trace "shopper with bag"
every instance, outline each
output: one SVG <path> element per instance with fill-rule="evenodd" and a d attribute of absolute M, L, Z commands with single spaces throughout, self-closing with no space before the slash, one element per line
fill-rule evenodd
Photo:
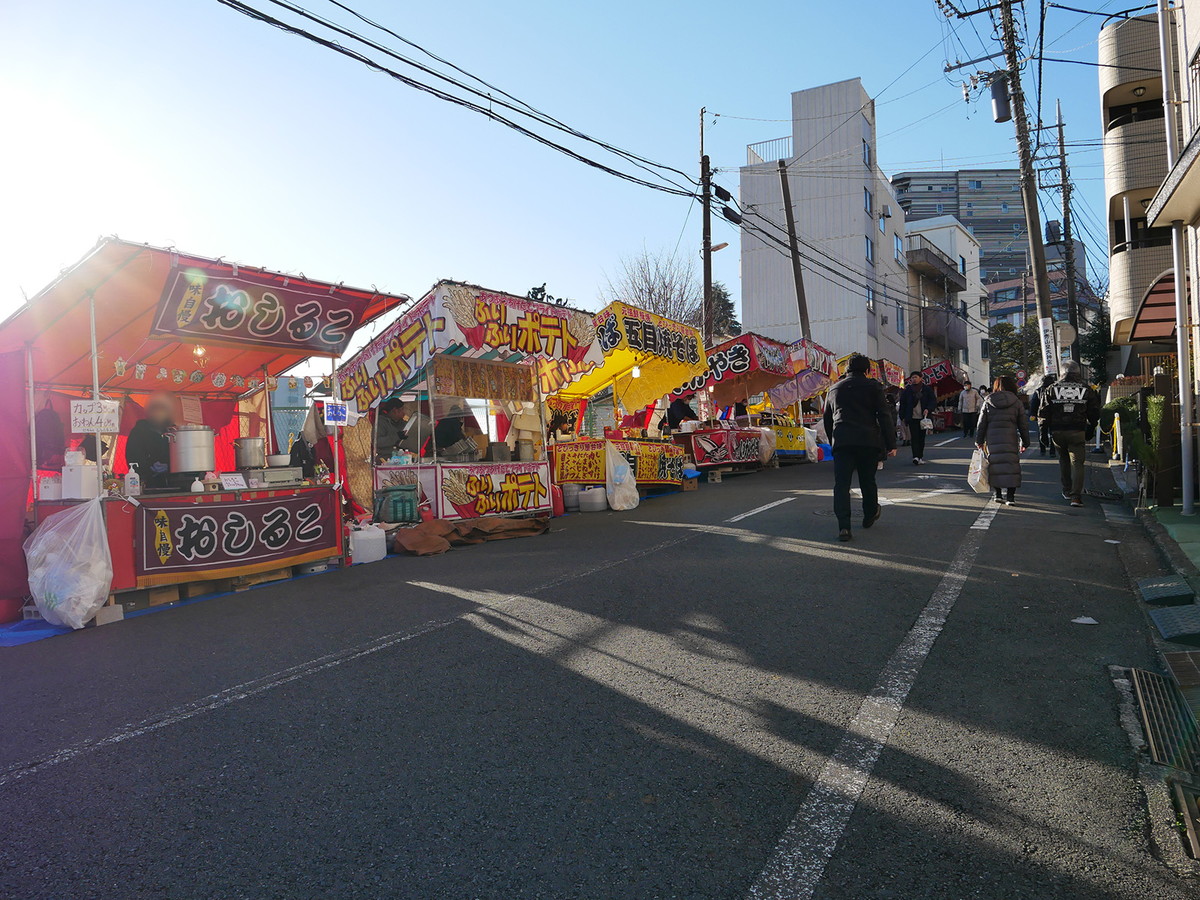
<path fill-rule="evenodd" d="M 838 520 L 839 540 L 848 541 L 852 539 L 850 487 L 853 476 L 857 472 L 863 503 L 863 529 L 870 528 L 881 516 L 876 480 L 877 467 L 882 453 L 890 457 L 896 453 L 896 429 L 883 387 L 878 381 L 867 377 L 871 361 L 865 356 L 854 354 L 848 362 L 847 374 L 828 391 L 824 415 L 824 428 L 831 442 L 834 456 L 834 509 Z"/>
<path fill-rule="evenodd" d="M 929 417 L 938 403 L 932 387 L 926 383 L 921 372 L 915 370 L 909 376 L 907 385 L 901 393 L 899 403 L 899 418 L 909 426 L 913 465 L 924 465 L 924 452 L 927 433 L 932 430 L 932 421 Z"/>
<path fill-rule="evenodd" d="M 987 459 L 987 477 L 997 502 L 1015 506 L 1015 491 L 1021 484 L 1020 456 L 1029 446 L 1028 418 L 1024 405 L 1017 393 L 1017 384 L 1011 376 L 1003 376 L 995 380 L 992 391 L 982 406 L 976 433 L 976 443 Z"/>

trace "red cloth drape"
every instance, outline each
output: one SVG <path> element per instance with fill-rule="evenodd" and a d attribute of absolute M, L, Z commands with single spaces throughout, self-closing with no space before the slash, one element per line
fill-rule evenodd
<path fill-rule="evenodd" d="M 0 354 L 0 382 L 9 388 L 0 392 L 0 418 L 10 425 L 0 430 L 0 598 L 22 597 L 28 592 L 26 564 L 22 547 L 26 505 L 31 483 L 31 465 L 28 426 L 29 413 L 26 409 L 26 391 L 19 389 L 26 384 L 24 350 Z"/>

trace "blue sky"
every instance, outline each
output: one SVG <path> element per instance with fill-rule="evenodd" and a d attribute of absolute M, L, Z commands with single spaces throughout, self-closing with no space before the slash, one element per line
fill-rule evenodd
<path fill-rule="evenodd" d="M 625 183 L 575 162 L 472 113 L 428 97 L 336 54 L 239 15 L 213 0 L 44 0 L 4 4 L 0 14 L 0 112 L 7 127 L 0 206 L 0 314 L 4 316 L 107 234 L 351 284 L 417 294 L 439 278 L 463 279 L 518 293 L 545 282 L 550 292 L 596 309 L 599 290 L 622 256 L 648 248 L 697 252 L 700 215 L 685 200 Z M 851 6 L 807 1 L 751 5 L 661 2 L 408 4 L 350 0 L 355 8 L 581 130 L 689 173 L 697 168 L 697 110 L 709 108 L 708 146 L 721 182 L 734 191 L 745 144 L 787 134 L 789 115 L 789 91 L 858 75 L 875 96 L 928 50 L 928 55 L 879 98 L 880 160 L 886 170 L 1014 163 L 1012 125 L 994 125 L 986 103 L 963 104 L 959 84 L 941 76 L 944 59 L 985 53 L 970 25 L 959 25 L 955 39 L 931 0 L 863 0 Z M 1099 139 L 1096 69 L 1084 66 L 1046 64 L 1046 97 L 1062 97 L 1071 140 Z M 1098 19 L 1050 9 L 1046 42 L 1054 56 L 1095 60 Z M 1104 221 L 1100 153 L 1089 148 L 1071 158 L 1075 178 L 1096 222 Z M 735 231 L 718 223 L 714 239 L 736 243 L 715 256 L 716 275 L 738 293 L 738 257 Z M 338 14 L 325 0 L 304 0 L 309 9 Z M 992 53 L 985 16 L 974 21 Z"/>

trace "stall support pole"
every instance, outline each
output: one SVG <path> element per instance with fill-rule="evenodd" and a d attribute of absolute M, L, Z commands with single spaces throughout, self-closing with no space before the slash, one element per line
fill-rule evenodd
<path fill-rule="evenodd" d="M 334 488 L 341 493 L 341 483 L 340 462 L 342 433 L 338 431 L 339 426 L 335 424 L 332 427 L 334 459 Z M 331 358 L 332 384 L 332 396 L 334 404 L 341 403 L 339 381 L 337 375 L 337 358 Z"/>
<path fill-rule="evenodd" d="M 262 383 L 264 392 L 265 406 L 265 444 L 268 454 L 272 453 L 273 441 L 273 430 L 272 413 L 271 392 L 268 381 L 268 371 L 264 366 Z M 283 448 L 287 451 L 291 448 Z"/>
<path fill-rule="evenodd" d="M 35 410 L 36 399 L 34 383 L 33 358 L 32 345 L 26 344 L 26 373 L 30 452 L 31 476 L 34 488 L 34 500 L 39 499 L 38 495 L 37 472 L 38 474 L 37 460 Z"/>
<path fill-rule="evenodd" d="M 93 400 L 100 401 L 98 354 L 96 332 L 95 303 L 94 293 L 89 293 L 89 323 L 93 392 Z M 103 455 L 101 451 L 101 436 L 99 431 L 94 433 L 98 491 L 98 496 L 103 497 L 104 490 Z"/>

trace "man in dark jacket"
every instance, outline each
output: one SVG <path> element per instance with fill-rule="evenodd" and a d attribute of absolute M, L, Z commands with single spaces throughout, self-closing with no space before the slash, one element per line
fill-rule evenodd
<path fill-rule="evenodd" d="M 871 361 L 866 357 L 856 354 L 849 359 L 847 375 L 836 383 L 828 392 L 824 414 L 825 431 L 832 445 L 834 456 L 834 506 L 839 528 L 839 540 L 848 541 L 852 538 L 850 489 L 853 476 L 856 471 L 863 502 L 863 528 L 870 528 L 880 517 L 881 513 L 876 482 L 876 472 L 882 453 L 892 456 L 896 454 L 896 428 L 882 384 L 866 376 Z"/>
<path fill-rule="evenodd" d="M 899 418 L 909 426 L 913 461 L 913 465 L 922 465 L 927 432 L 921 427 L 921 420 L 931 415 L 937 404 L 937 399 L 932 387 L 925 383 L 922 373 L 914 370 L 909 376 L 908 383 L 901 393 L 899 403 Z"/>
<path fill-rule="evenodd" d="M 1029 401 L 1029 413 L 1032 418 L 1039 421 L 1038 435 L 1040 455 L 1044 456 L 1052 450 L 1051 433 L 1049 428 L 1041 425 L 1039 412 L 1043 391 L 1055 383 L 1056 376 L 1052 374 L 1045 377 L 1038 391 L 1033 394 Z"/>
<path fill-rule="evenodd" d="M 1072 360 L 1064 362 L 1062 376 L 1058 381 L 1040 392 L 1038 412 L 1039 430 L 1048 429 L 1058 454 L 1063 497 L 1074 507 L 1081 507 L 1086 458 L 1086 441 L 1094 437 L 1100 414 L 1100 402 L 1097 392 L 1083 382 L 1079 363 Z"/>

